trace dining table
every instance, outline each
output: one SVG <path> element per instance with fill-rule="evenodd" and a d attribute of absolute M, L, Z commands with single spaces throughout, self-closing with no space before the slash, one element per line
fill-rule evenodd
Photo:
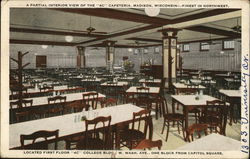
<path fill-rule="evenodd" d="M 183 113 L 185 118 L 185 122 L 184 127 L 185 125 L 185 130 L 187 130 L 189 125 L 189 110 L 192 108 L 203 108 L 207 106 L 207 101 L 220 100 L 217 98 L 213 97 L 209 95 L 171 95 L 172 101 L 172 112 L 175 113 L 175 105 L 181 105 L 183 108 Z M 225 123 L 223 124 L 224 126 L 222 131 L 225 135 L 226 125 L 227 120 L 225 119 L 222 121 Z M 186 135 L 185 141 L 189 141 L 188 140 Z M 227 107 L 229 104 L 230 103 L 226 103 Z"/>
<path fill-rule="evenodd" d="M 68 89 L 68 86 L 66 85 L 62 85 L 58 86 L 54 86 L 53 89 L 55 91 L 63 90 Z M 36 93 L 40 92 L 40 89 L 37 87 L 33 88 L 31 88 L 27 89 L 27 93 Z"/>
<path fill-rule="evenodd" d="M 149 90 L 148 93 L 151 94 L 159 94 L 160 92 L 160 87 L 145 87 L 150 89 Z M 137 88 L 140 88 L 136 86 L 132 86 L 126 90 L 126 93 L 137 93 L 137 91 L 138 93 Z M 142 93 L 146 93 L 148 92 L 144 92 Z"/>
<path fill-rule="evenodd" d="M 160 84 L 161 83 L 161 79 L 140 79 L 139 82 L 142 83 L 153 83 Z"/>
<path fill-rule="evenodd" d="M 220 88 L 219 93 L 225 97 L 225 102 L 226 100 L 229 104 L 230 102 L 230 107 L 229 111 L 230 115 L 230 120 L 229 124 L 232 125 L 233 119 L 236 124 L 236 121 L 237 123 L 236 118 L 234 115 L 234 105 L 238 106 L 237 107 L 237 110 L 239 110 L 239 115 L 240 117 L 240 112 L 241 106 L 240 102 L 241 96 L 241 90 L 231 90 L 221 89 Z"/>
<path fill-rule="evenodd" d="M 105 82 L 101 84 L 101 86 L 112 87 L 122 87 L 128 85 L 128 82 L 124 81 L 119 81 L 117 82 Z"/>
<path fill-rule="evenodd" d="M 187 86 L 192 83 L 184 83 L 176 82 L 178 83 L 174 83 L 172 84 L 174 89 L 175 89 L 176 93 L 177 94 L 178 94 L 182 91 L 188 89 L 186 88 L 197 90 L 202 90 L 206 89 L 206 87 L 201 85 L 198 85 L 194 87 L 190 86 L 191 87 Z"/>
<path fill-rule="evenodd" d="M 32 107 L 37 106 L 44 105 L 48 105 L 48 98 L 54 97 L 53 96 L 53 95 L 51 96 L 46 96 L 38 97 L 30 98 L 26 98 L 26 100 L 33 100 L 33 104 Z M 66 96 L 66 101 L 69 102 L 78 100 L 82 100 L 83 98 L 83 94 L 86 94 L 92 92 L 96 92 L 94 91 L 89 91 L 91 92 L 86 92 L 74 93 L 64 94 L 60 96 Z M 107 97 L 104 94 L 98 93 L 98 97 L 99 99 Z M 10 100 L 10 102 L 14 102 L 18 100 Z M 17 107 L 18 106 L 14 107 L 13 105 L 13 109 Z"/>
<path fill-rule="evenodd" d="M 20 147 L 20 134 L 30 134 L 37 131 L 42 130 L 59 130 L 59 140 L 63 140 L 74 135 L 78 135 L 82 134 L 85 130 L 85 122 L 80 119 L 83 115 L 89 120 L 93 119 L 100 116 L 111 116 L 111 125 L 116 131 L 116 139 L 115 137 L 116 142 L 115 149 L 120 149 L 120 143 L 119 128 L 124 124 L 128 124 L 133 122 L 133 113 L 144 109 L 131 104 L 121 104 L 123 105 L 112 106 L 83 112 L 68 114 L 47 118 L 18 123 L 13 124 L 9 125 L 9 148 L 12 149 Z M 153 132 L 153 127 L 151 115 L 143 118 L 149 121 L 149 129 L 148 138 L 152 140 Z M 93 127 L 89 127 L 89 130 L 93 129 Z M 97 128 L 101 125 L 99 124 Z"/>

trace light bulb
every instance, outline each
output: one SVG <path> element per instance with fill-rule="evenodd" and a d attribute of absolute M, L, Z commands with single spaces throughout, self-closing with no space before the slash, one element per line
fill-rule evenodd
<path fill-rule="evenodd" d="M 152 17 L 157 16 L 160 12 L 160 8 L 145 8 L 145 12 L 148 16 Z"/>
<path fill-rule="evenodd" d="M 65 40 L 68 42 L 72 42 L 73 40 L 73 36 L 65 36 Z"/>

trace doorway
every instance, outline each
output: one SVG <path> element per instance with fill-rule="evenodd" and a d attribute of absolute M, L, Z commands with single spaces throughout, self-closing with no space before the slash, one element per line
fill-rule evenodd
<path fill-rule="evenodd" d="M 46 68 L 47 66 L 47 57 L 44 55 L 38 55 L 40 56 L 36 56 L 36 68 Z"/>

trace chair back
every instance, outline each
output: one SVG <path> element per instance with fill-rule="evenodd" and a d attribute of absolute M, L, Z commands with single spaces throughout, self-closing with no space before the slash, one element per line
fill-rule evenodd
<path fill-rule="evenodd" d="M 130 103 L 135 104 L 136 103 L 135 98 L 135 93 L 133 92 L 126 92 L 125 95 L 125 103 Z"/>
<path fill-rule="evenodd" d="M 100 149 L 111 149 L 111 125 L 110 127 L 111 121 L 111 116 L 105 117 L 101 116 L 91 120 L 85 120 L 85 124 L 86 124 L 84 143 L 86 147 L 92 143 L 88 143 L 94 140 L 98 140 L 103 141 L 98 143 L 99 144 L 101 144 L 97 146 L 102 148 Z M 91 126 L 91 131 L 90 129 Z"/>
<path fill-rule="evenodd" d="M 190 83 L 192 84 L 187 84 L 187 88 L 199 88 L 199 85 L 197 84 Z"/>
<path fill-rule="evenodd" d="M 132 129 L 135 130 L 141 131 L 140 130 L 141 126 L 143 123 L 144 121 L 144 129 L 143 133 L 144 133 L 146 137 L 148 126 L 148 120 L 144 119 L 147 118 L 150 116 L 151 110 L 144 109 L 138 112 L 134 112 L 133 115 Z M 136 128 L 135 125 L 136 125 L 138 124 L 138 125 Z"/>
<path fill-rule="evenodd" d="M 148 87 L 137 87 L 136 89 L 137 93 L 149 93 L 149 89 L 151 88 Z"/>
<path fill-rule="evenodd" d="M 133 148 L 134 149 L 149 149 L 157 147 L 160 151 L 161 150 L 162 144 L 162 140 L 153 141 L 148 139 L 145 139 L 141 141 L 138 145 Z"/>
<path fill-rule="evenodd" d="M 16 118 L 17 122 L 26 121 L 30 119 L 30 117 L 33 113 L 33 111 L 29 110 L 25 111 L 22 111 L 14 113 L 16 114 Z"/>
<path fill-rule="evenodd" d="M 136 95 L 137 99 L 140 98 L 148 98 L 150 94 L 149 93 L 150 88 L 148 87 L 137 87 L 136 90 L 137 91 Z"/>
<path fill-rule="evenodd" d="M 83 98 L 83 103 L 87 104 L 85 105 L 89 105 L 94 109 L 98 108 L 97 107 L 97 105 L 99 98 L 99 94 L 96 92 L 88 92 L 90 93 L 86 93 L 82 94 Z"/>
<path fill-rule="evenodd" d="M 25 107 L 32 106 L 33 104 L 33 99 L 27 100 L 28 99 L 23 99 L 22 101 L 22 105 L 23 103 Z"/>
<path fill-rule="evenodd" d="M 211 124 L 212 124 L 216 123 L 222 127 L 222 129 L 221 133 L 224 134 L 225 134 L 226 125 L 227 123 L 228 107 L 224 101 L 218 100 L 215 100 L 211 101 L 207 101 L 207 103 L 206 107 L 204 107 L 203 111 L 202 116 L 206 118 L 203 119 L 207 119 L 206 123 Z"/>
<path fill-rule="evenodd" d="M 31 106 L 33 105 L 33 100 L 31 99 L 32 100 L 22 99 L 21 101 L 19 100 L 12 102 L 10 102 L 10 108 L 13 109 L 13 106 L 17 106 L 17 108 L 19 108 Z"/>
<path fill-rule="evenodd" d="M 87 105 L 81 101 L 72 101 L 74 102 L 67 103 L 64 107 L 64 113 L 66 113 L 70 112 L 70 114 L 73 109 L 73 112 L 81 112 L 84 108 L 86 112 L 87 111 L 89 110 L 89 105 Z"/>
<path fill-rule="evenodd" d="M 55 103 L 58 101 L 60 102 L 58 103 L 66 102 L 66 96 L 59 96 L 61 95 L 53 97 L 48 98 L 48 104 L 51 104 L 52 102 Z"/>
<path fill-rule="evenodd" d="M 28 135 L 20 135 L 21 148 L 24 149 L 48 149 L 48 138 L 53 137 L 54 137 L 55 141 L 55 149 L 57 149 L 57 143 L 59 134 L 59 130 L 51 131 L 44 130 L 40 130 Z M 25 145 L 24 142 L 27 140 L 32 140 L 32 143 L 30 144 Z M 40 138 L 42 138 L 46 141 L 44 142 L 35 142 L 35 141 Z M 37 143 L 39 144 L 36 144 Z"/>
<path fill-rule="evenodd" d="M 53 90 L 55 88 L 52 86 L 45 86 L 41 88 L 39 88 L 40 90 L 40 92 L 45 92 L 46 91 Z"/>
<path fill-rule="evenodd" d="M 193 95 L 197 93 L 198 91 L 198 89 L 195 89 L 191 87 L 187 87 L 189 88 L 183 88 L 179 90 L 179 93 L 182 94 L 189 95 Z"/>

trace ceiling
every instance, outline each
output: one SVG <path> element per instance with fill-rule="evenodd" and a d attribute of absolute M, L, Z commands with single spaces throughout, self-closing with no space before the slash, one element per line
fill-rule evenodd
<path fill-rule="evenodd" d="M 87 46 L 104 46 L 102 41 L 109 40 L 116 40 L 115 47 L 137 47 L 134 41 L 138 41 L 144 43 L 139 46 L 144 46 L 161 45 L 162 34 L 158 31 L 159 29 L 171 27 L 183 29 L 178 34 L 178 42 L 183 42 L 208 40 L 212 37 L 213 39 L 234 38 L 239 38 L 241 34 L 230 29 L 238 24 L 241 25 L 241 11 L 237 9 L 175 9 L 161 8 L 160 13 L 157 17 L 150 17 L 145 14 L 144 9 L 132 8 L 113 9 L 101 8 L 96 9 L 82 8 L 58 8 L 54 9 L 38 8 L 10 8 L 10 43 L 26 44 L 51 45 L 78 46 L 76 45 Z M 96 29 L 93 33 L 88 34 L 86 31 L 90 26 Z M 73 41 L 69 42 L 64 41 L 67 35 L 73 36 Z M 96 32 L 103 32 L 101 33 L 94 33 Z"/>

